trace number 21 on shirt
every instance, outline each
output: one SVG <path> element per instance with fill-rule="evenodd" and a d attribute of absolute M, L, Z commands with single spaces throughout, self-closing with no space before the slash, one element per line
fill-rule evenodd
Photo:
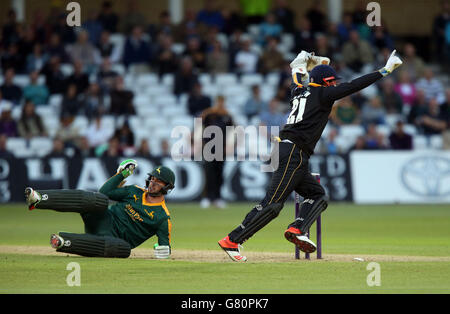
<path fill-rule="evenodd" d="M 294 98 L 292 102 L 293 106 L 292 105 L 292 110 L 287 120 L 287 124 L 294 124 L 299 122 L 303 120 L 303 115 L 305 111 L 306 106 L 307 98 L 311 93 L 307 91 L 307 92 L 304 93 Z"/>

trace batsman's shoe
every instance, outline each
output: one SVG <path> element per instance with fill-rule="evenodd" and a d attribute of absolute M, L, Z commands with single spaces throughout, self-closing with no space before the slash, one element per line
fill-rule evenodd
<path fill-rule="evenodd" d="M 247 258 L 246 257 L 241 255 L 240 252 L 240 248 L 241 246 L 237 243 L 231 242 L 228 236 L 218 242 L 219 246 L 224 250 L 233 261 L 238 262 L 246 262 Z"/>
<path fill-rule="evenodd" d="M 60 236 L 56 234 L 52 234 L 50 238 L 50 243 L 52 247 L 52 248 L 57 249 L 61 248 L 64 244 L 64 239 Z"/>
<path fill-rule="evenodd" d="M 33 210 L 38 203 L 42 200 L 42 196 L 36 191 L 30 187 L 27 187 L 25 190 L 25 194 L 26 202 L 29 208 L 29 210 Z"/>
<path fill-rule="evenodd" d="M 308 238 L 307 234 L 302 234 L 299 228 L 291 227 L 285 231 L 284 235 L 286 239 L 290 242 L 294 243 L 302 252 L 307 253 L 311 253 L 315 252 L 317 248 L 314 242 L 313 242 Z"/>

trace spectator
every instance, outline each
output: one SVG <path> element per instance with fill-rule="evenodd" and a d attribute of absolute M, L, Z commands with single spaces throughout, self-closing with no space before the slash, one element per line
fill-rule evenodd
<path fill-rule="evenodd" d="M 360 150 L 364 150 L 366 149 L 366 145 L 365 138 L 364 136 L 358 136 L 356 140 L 354 145 L 348 150 L 351 151 Z"/>
<path fill-rule="evenodd" d="M 66 154 L 63 140 L 61 138 L 57 137 L 53 139 L 53 144 L 51 152 L 45 157 L 49 158 L 64 158 L 68 157 Z"/>
<path fill-rule="evenodd" d="M 15 42 L 18 42 L 19 38 L 18 25 L 16 12 L 12 9 L 10 9 L 7 14 L 7 17 L 3 25 L 2 30 L 2 38 L 4 46 L 6 47 Z"/>
<path fill-rule="evenodd" d="M 43 137 L 47 136 L 45 128 L 41 118 L 35 111 L 35 104 L 31 101 L 27 101 L 23 107 L 21 116 L 18 122 L 17 128 L 19 136 L 23 138 L 30 139 L 34 137 Z"/>
<path fill-rule="evenodd" d="M 261 121 L 260 125 L 262 126 L 271 127 L 269 137 L 275 136 L 279 136 L 277 131 L 273 132 L 272 127 L 277 127 L 281 129 L 287 121 L 287 115 L 281 112 L 280 103 L 278 99 L 274 98 L 269 103 L 268 108 L 260 113 L 260 121 Z"/>
<path fill-rule="evenodd" d="M 441 105 L 440 109 L 441 115 L 446 118 L 445 119 L 447 123 L 447 127 L 445 131 L 443 133 L 443 149 L 448 150 L 450 150 L 450 88 L 446 88 L 446 101 L 445 103 Z"/>
<path fill-rule="evenodd" d="M 408 116 L 407 120 L 409 124 L 413 124 L 418 128 L 420 127 L 419 122 L 419 117 L 427 113 L 428 107 L 428 103 L 425 97 L 425 93 L 422 89 L 417 91 L 417 96 L 412 105 L 409 112 L 408 111 Z"/>
<path fill-rule="evenodd" d="M 346 125 L 352 125 L 360 123 L 360 119 L 358 109 L 355 105 L 350 97 L 346 97 L 338 101 L 332 110 L 331 115 L 331 119 L 333 123 L 337 126 Z"/>
<path fill-rule="evenodd" d="M 124 49 L 123 62 L 126 67 L 134 66 L 134 71 L 138 73 L 149 72 L 149 64 L 151 61 L 151 49 L 150 45 L 147 40 L 144 39 L 143 34 L 142 27 L 136 26 L 133 30 L 131 35 L 126 41 Z"/>
<path fill-rule="evenodd" d="M 102 5 L 102 8 L 100 13 L 98 17 L 98 20 L 101 24 L 103 29 L 108 31 L 111 33 L 116 33 L 118 30 L 119 20 L 120 20 L 118 15 L 114 13 L 111 1 L 104 1 Z"/>
<path fill-rule="evenodd" d="M 365 135 L 365 149 L 368 150 L 375 150 L 386 149 L 387 147 L 384 142 L 384 136 L 380 133 L 378 132 L 375 124 L 369 124 L 367 127 L 367 131 Z"/>
<path fill-rule="evenodd" d="M 435 43 L 436 54 L 437 60 L 441 60 L 445 58 L 445 52 L 446 46 L 445 48 L 446 34 L 446 27 L 450 22 L 450 1 L 446 0 L 441 0 L 441 7 L 440 14 L 435 17 L 433 24 L 432 37 Z"/>
<path fill-rule="evenodd" d="M 69 61 L 69 57 L 67 54 L 63 44 L 61 43 L 61 39 L 59 35 L 56 33 L 52 33 L 50 36 L 50 40 L 49 44 L 46 48 L 46 51 L 50 59 L 54 58 L 52 57 L 57 57 L 61 62 L 65 63 Z"/>
<path fill-rule="evenodd" d="M 352 13 L 352 18 L 355 25 L 357 25 L 366 24 L 367 16 L 368 15 L 367 6 L 366 2 L 362 0 L 358 0 L 355 5 L 355 8 L 353 12 Z"/>
<path fill-rule="evenodd" d="M 390 78 L 387 78 L 380 83 L 382 88 L 380 96 L 385 109 L 387 114 L 401 114 L 403 109 L 403 102 L 401 97 L 395 90 L 395 84 L 394 80 Z"/>
<path fill-rule="evenodd" d="M 80 158 L 85 158 L 94 157 L 95 155 L 94 149 L 89 146 L 89 143 L 87 138 L 85 137 L 80 137 L 78 146 L 76 147 L 75 152 L 75 156 L 79 157 Z"/>
<path fill-rule="evenodd" d="M 343 60 L 352 71 L 359 73 L 368 71 L 363 67 L 366 67 L 372 63 L 374 59 L 372 49 L 367 41 L 361 39 L 357 31 L 354 30 L 350 32 L 350 40 L 346 43 L 344 45 L 342 49 Z"/>
<path fill-rule="evenodd" d="M 404 125 L 402 121 L 398 121 L 394 130 L 389 136 L 390 148 L 396 150 L 411 150 L 413 149 L 413 145 L 412 136 L 404 131 Z"/>
<path fill-rule="evenodd" d="M 89 88 L 84 98 L 84 110 L 85 116 L 89 119 L 93 119 L 97 114 L 106 114 L 106 108 L 103 94 L 98 83 L 91 83 Z"/>
<path fill-rule="evenodd" d="M 367 126 L 369 124 L 373 124 L 377 125 L 384 124 L 385 122 L 386 111 L 383 106 L 381 102 L 380 97 L 376 96 L 372 97 L 366 105 L 364 105 L 361 111 L 361 117 L 363 125 Z"/>
<path fill-rule="evenodd" d="M 212 74 L 223 73 L 228 72 L 230 66 L 229 61 L 229 56 L 227 52 L 222 49 L 222 44 L 217 40 L 212 41 L 212 50 L 207 53 L 206 59 L 206 63 L 207 71 Z"/>
<path fill-rule="evenodd" d="M 187 39 L 186 49 L 183 55 L 185 57 L 190 57 L 193 63 L 194 68 L 199 71 L 203 72 L 205 70 L 206 66 L 206 57 L 204 51 L 202 50 L 200 38 L 196 36 L 191 37 Z"/>
<path fill-rule="evenodd" d="M 16 121 L 12 118 L 11 112 L 13 107 L 9 104 L 3 104 L 3 107 L 1 108 L 0 123 L 0 134 L 4 134 L 8 137 L 17 137 L 18 135 L 17 125 Z"/>
<path fill-rule="evenodd" d="M 125 89 L 124 85 L 124 81 L 121 76 L 117 76 L 115 82 L 114 89 L 110 93 L 111 104 L 110 105 L 110 113 L 114 115 L 134 115 L 136 114 L 133 103 L 134 96 L 133 92 Z"/>
<path fill-rule="evenodd" d="M 188 99 L 188 110 L 190 115 L 194 117 L 198 117 L 203 111 L 211 107 L 211 100 L 209 97 L 202 94 L 202 88 L 201 84 L 197 82 L 194 86 L 193 90 Z"/>
<path fill-rule="evenodd" d="M 151 157 L 152 154 L 151 153 L 149 144 L 147 139 L 142 139 L 139 147 L 137 151 L 136 152 L 136 156 L 138 157 L 147 158 Z"/>
<path fill-rule="evenodd" d="M 439 80 L 434 77 L 434 74 L 431 68 L 428 67 L 424 69 L 424 75 L 416 84 L 416 89 L 422 89 L 425 93 L 425 97 L 427 101 L 435 98 L 439 104 L 443 104 L 445 101 L 445 97 L 444 86 Z"/>
<path fill-rule="evenodd" d="M 72 75 L 67 78 L 67 82 L 70 84 L 74 84 L 77 88 L 77 96 L 78 96 L 85 93 L 89 86 L 89 77 L 84 71 L 84 67 L 83 62 L 80 60 L 82 59 L 78 59 L 74 61 L 73 65 L 74 71 Z"/>
<path fill-rule="evenodd" d="M 340 43 L 343 44 L 350 40 L 350 33 L 353 31 L 357 31 L 357 28 L 353 20 L 353 14 L 349 12 L 344 12 L 342 21 L 339 25 L 338 23 L 337 29 L 339 37 Z"/>
<path fill-rule="evenodd" d="M 215 27 L 220 31 L 223 29 L 224 25 L 224 21 L 223 17 L 221 13 L 217 8 L 217 4 L 215 0 L 208 0 L 204 2 L 204 8 L 198 12 L 196 20 L 197 20 L 197 22 L 204 25 L 204 27 L 210 28 L 211 27 Z"/>
<path fill-rule="evenodd" d="M 237 12 L 228 8 L 222 8 L 221 12 L 223 19 L 224 25 L 222 28 L 221 32 L 229 36 L 234 33 L 235 29 L 244 29 L 242 18 Z"/>
<path fill-rule="evenodd" d="M 67 113 L 62 115 L 61 120 L 60 127 L 57 132 L 58 136 L 64 143 L 64 147 L 73 149 L 78 146 L 78 142 L 81 134 L 79 129 L 74 123 L 75 117 Z"/>
<path fill-rule="evenodd" d="M 198 24 L 196 20 L 196 13 L 194 9 L 190 8 L 186 8 L 186 9 L 183 21 L 176 27 L 175 34 L 175 41 L 178 42 L 184 42 L 185 39 L 190 37 L 193 36 L 197 36 L 199 35 L 198 30 Z"/>
<path fill-rule="evenodd" d="M 27 57 L 33 50 L 36 43 L 40 43 L 36 40 L 36 37 L 33 28 L 30 26 L 21 25 L 20 28 L 20 38 L 18 43 L 18 53 L 23 63 L 27 61 Z M 24 68 L 25 72 L 28 69 Z M 26 67 L 26 63 L 25 63 L 25 67 Z"/>
<path fill-rule="evenodd" d="M 263 46 L 267 43 L 267 39 L 270 37 L 274 37 L 278 38 L 282 35 L 283 30 L 282 26 L 277 22 L 276 16 L 272 13 L 268 13 L 265 18 L 265 21 L 259 25 L 259 39 L 258 41 L 261 46 Z"/>
<path fill-rule="evenodd" d="M 192 92 L 194 85 L 198 82 L 198 78 L 193 68 L 193 64 L 191 58 L 185 57 L 181 60 L 179 71 L 175 75 L 174 89 L 174 93 L 178 98 L 182 94 L 189 94 Z"/>
<path fill-rule="evenodd" d="M 48 104 L 49 94 L 48 88 L 44 85 L 39 85 L 38 81 L 39 77 L 39 72 L 35 71 L 29 75 L 30 79 L 30 84 L 24 88 L 23 92 L 23 96 L 26 101 L 29 100 L 34 104 L 39 106 L 40 105 L 46 105 Z"/>
<path fill-rule="evenodd" d="M 447 127 L 446 118 L 444 114 L 441 114 L 439 105 L 436 99 L 431 99 L 429 103 L 428 102 L 428 107 L 426 111 L 416 119 L 416 124 L 420 128 L 424 135 L 428 136 L 440 134 L 445 131 Z"/>
<path fill-rule="evenodd" d="M 284 31 L 288 33 L 294 33 L 295 28 L 294 27 L 295 14 L 293 10 L 289 7 L 286 0 L 276 0 L 274 6 L 271 12 L 275 15 L 277 23 L 281 25 Z"/>
<path fill-rule="evenodd" d="M 314 50 L 314 46 L 315 42 L 314 35 L 311 28 L 311 24 L 310 20 L 305 17 L 300 17 L 298 24 L 299 26 L 297 30 L 296 30 L 294 34 L 295 52 L 299 52 L 303 50 L 310 52 Z"/>
<path fill-rule="evenodd" d="M 14 156 L 11 152 L 7 150 L 7 146 L 8 138 L 6 135 L 7 134 L 0 133 L 0 158 L 5 159 L 10 159 L 14 158 Z"/>
<path fill-rule="evenodd" d="M 415 85 L 411 82 L 410 75 L 407 71 L 401 71 L 399 74 L 399 81 L 395 86 L 395 91 L 401 96 L 403 104 L 404 104 L 404 112 L 408 112 L 413 104 L 416 98 L 417 92 Z"/>
<path fill-rule="evenodd" d="M 170 15 L 168 11 L 164 11 L 160 13 L 159 18 L 159 23 L 156 25 L 151 25 L 150 28 L 150 34 L 152 38 L 157 38 L 162 34 L 169 35 L 173 36 L 174 35 L 176 31 L 176 27 L 172 24 Z M 186 38 L 182 38 L 183 40 Z"/>
<path fill-rule="evenodd" d="M 3 85 L 0 86 L 0 90 L 4 99 L 10 101 L 15 105 L 19 105 L 21 101 L 22 97 L 22 92 L 21 88 L 17 85 L 14 84 L 15 70 L 11 68 L 10 68 L 8 69 L 7 69 L 4 75 L 4 81 Z"/>
<path fill-rule="evenodd" d="M 260 72 L 266 74 L 270 72 L 280 71 L 284 64 L 284 57 L 278 49 L 278 40 L 273 37 L 267 39 L 267 44 L 266 48 L 263 53 L 260 60 Z"/>
<path fill-rule="evenodd" d="M 392 38 L 385 26 L 375 26 L 372 33 L 371 34 L 371 38 L 370 38 L 372 46 L 376 47 L 379 51 L 380 51 L 385 48 L 386 48 L 390 51 L 394 50 L 394 46 Z"/>
<path fill-rule="evenodd" d="M 166 158 L 171 156 L 170 146 L 168 141 L 166 140 L 168 139 L 163 139 L 161 142 L 161 155 L 160 157 Z"/>
<path fill-rule="evenodd" d="M 12 102 L 11 102 L 8 100 L 3 99 L 3 96 L 0 88 L 0 114 L 1 112 L 3 107 L 12 108 L 13 106 Z"/>
<path fill-rule="evenodd" d="M 77 87 L 76 85 L 72 83 L 68 87 L 66 92 L 62 100 L 61 107 L 61 116 L 74 116 L 79 115 L 80 111 L 84 109 L 84 104 L 82 101 L 80 95 L 79 97 L 77 91 Z"/>
<path fill-rule="evenodd" d="M 33 53 L 29 55 L 28 55 L 26 63 L 26 71 L 28 74 L 35 71 L 41 71 L 46 63 L 48 62 L 48 55 L 43 52 L 41 44 L 37 43 L 33 46 Z"/>
<path fill-rule="evenodd" d="M 237 53 L 235 57 L 235 63 L 237 68 L 237 72 L 242 74 L 247 73 L 256 73 L 259 58 L 257 53 L 253 52 L 251 48 L 252 43 L 250 38 L 243 38 L 241 48 Z"/>
<path fill-rule="evenodd" d="M 96 114 L 83 134 L 83 135 L 87 140 L 91 148 L 95 148 L 107 144 L 108 140 L 112 135 L 113 132 L 107 127 L 102 118 L 101 112 Z"/>
<path fill-rule="evenodd" d="M 88 38 L 91 44 L 94 46 L 98 45 L 103 30 L 103 26 L 102 25 L 98 20 L 98 15 L 96 11 L 90 11 L 87 19 L 83 22 L 82 27 L 82 29 L 86 31 L 88 35 Z"/>
<path fill-rule="evenodd" d="M 159 37 L 159 45 L 156 52 L 156 63 L 155 67 L 158 69 L 158 73 L 161 78 L 165 74 L 171 74 L 177 71 L 178 64 L 178 57 L 173 48 L 173 38 L 169 35 L 161 34 Z"/>
<path fill-rule="evenodd" d="M 317 1 L 313 1 L 312 7 L 307 11 L 306 16 L 309 20 L 311 24 L 311 28 L 313 33 L 322 32 L 324 32 L 326 29 L 327 16 L 323 13 L 321 6 L 321 1 L 319 0 L 315 0 Z"/>
<path fill-rule="evenodd" d="M 408 71 L 410 75 L 411 80 L 415 82 L 418 78 L 423 76 L 425 65 L 422 59 L 416 55 L 416 48 L 410 43 L 406 43 L 403 49 L 403 57 L 402 59 L 403 63 L 402 67 L 402 71 Z"/>
<path fill-rule="evenodd" d="M 82 60 L 86 67 L 89 73 L 93 72 L 96 66 L 98 65 L 100 57 L 99 53 L 95 46 L 89 42 L 89 34 L 85 31 L 81 31 L 78 35 L 77 42 L 69 47 L 68 51 L 70 56 L 73 63 L 77 62 L 77 60 Z"/>
<path fill-rule="evenodd" d="M 128 0 L 127 3 L 127 11 L 122 17 L 121 22 L 121 26 L 120 28 L 122 33 L 129 34 L 135 26 L 145 27 L 147 22 L 145 17 L 141 12 L 139 6 L 139 2 L 135 0 Z"/>
<path fill-rule="evenodd" d="M 13 69 L 16 73 L 22 73 L 25 67 L 25 61 L 23 57 L 18 50 L 19 48 L 17 43 L 13 43 L 8 46 L 6 50 L 1 57 L 1 63 L 3 72 L 5 72 L 9 69 Z"/>
<path fill-rule="evenodd" d="M 99 42 L 98 42 L 97 46 L 100 56 L 104 61 L 104 59 L 108 59 L 113 63 L 119 63 L 121 59 L 121 49 L 113 44 L 111 41 L 110 37 L 110 33 L 107 31 L 103 31 L 100 36 Z"/>
<path fill-rule="evenodd" d="M 121 151 L 125 151 L 131 148 L 133 149 L 135 144 L 135 138 L 134 134 L 129 125 L 128 121 L 125 121 L 123 125 L 115 131 L 113 137 L 118 139 Z"/>
<path fill-rule="evenodd" d="M 244 113 L 248 120 L 252 119 L 254 116 L 258 116 L 263 110 L 267 110 L 267 103 L 262 100 L 261 98 L 259 85 L 256 85 L 252 86 L 252 94 L 246 102 L 244 106 Z"/>
<path fill-rule="evenodd" d="M 202 207 L 208 207 L 211 202 L 220 208 L 225 208 L 225 203 L 221 198 L 221 193 L 220 193 L 223 182 L 223 170 L 226 153 L 225 155 L 227 139 L 225 136 L 222 142 L 222 147 L 210 147 L 210 149 L 207 153 L 212 160 L 204 163 L 206 178 L 206 198 L 201 202 Z M 227 126 L 233 126 L 233 121 L 225 106 L 225 98 L 222 96 L 218 96 L 214 106 L 205 110 L 201 116 L 204 128 L 211 126 L 221 128 L 223 136 L 227 134 L 226 129 Z M 205 146 L 209 141 L 204 141 Z M 214 140 L 215 136 L 211 139 Z"/>
<path fill-rule="evenodd" d="M 97 82 L 99 83 L 101 90 L 105 93 L 109 93 L 114 87 L 115 82 L 118 75 L 118 73 L 112 70 L 111 67 L 111 61 L 107 58 L 103 59 L 103 60 L 98 73 L 97 74 Z"/>
<path fill-rule="evenodd" d="M 335 128 L 331 128 L 328 134 L 326 139 L 322 142 L 322 147 L 321 149 L 322 153 L 327 154 L 337 154 L 342 153 L 342 148 L 337 144 L 336 139 L 338 135 L 338 130 Z"/>
<path fill-rule="evenodd" d="M 108 142 L 108 146 L 102 157 L 113 157 L 115 158 L 123 156 L 123 152 L 120 148 L 120 144 L 119 140 L 115 137 L 112 137 Z"/>

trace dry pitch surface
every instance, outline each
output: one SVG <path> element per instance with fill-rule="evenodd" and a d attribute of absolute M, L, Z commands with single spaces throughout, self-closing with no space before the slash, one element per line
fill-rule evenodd
<path fill-rule="evenodd" d="M 450 257 L 405 256 L 379 255 L 355 255 L 333 254 L 325 254 L 321 260 L 317 260 L 313 253 L 310 262 L 350 262 L 359 261 L 374 262 L 450 262 Z M 205 250 L 173 250 L 171 260 L 195 262 L 232 262 L 227 256 L 219 247 L 217 251 Z M 279 263 L 296 262 L 293 253 L 264 252 L 250 252 L 242 252 L 251 263 Z M 0 253 L 7 254 L 23 254 L 32 255 L 55 256 L 67 256 L 71 254 L 59 253 L 50 247 L 32 246 L 6 246 L 4 245 L 0 247 Z M 130 258 L 143 259 L 153 259 L 153 249 L 133 249 Z M 305 261 L 303 257 L 301 261 Z"/>

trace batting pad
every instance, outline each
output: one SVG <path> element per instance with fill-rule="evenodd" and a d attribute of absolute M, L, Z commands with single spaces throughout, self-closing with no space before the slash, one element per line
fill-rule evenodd
<path fill-rule="evenodd" d="M 294 226 L 298 228 L 303 232 L 307 232 L 323 211 L 325 211 L 328 205 L 328 204 L 324 196 L 316 200 L 308 199 L 304 201 L 300 209 L 299 216 L 294 223 L 289 226 Z"/>
<path fill-rule="evenodd" d="M 42 199 L 36 206 L 37 209 L 49 209 L 61 212 L 73 212 L 80 213 L 106 211 L 108 207 L 108 198 L 104 195 L 98 192 L 91 192 L 80 190 L 42 190 L 38 191 L 41 195 Z"/>
<path fill-rule="evenodd" d="M 64 244 L 61 248 L 57 249 L 57 252 L 75 254 L 87 257 L 97 257 L 120 258 L 127 258 L 130 256 L 131 250 L 130 244 L 121 239 L 112 237 L 91 235 L 92 234 L 75 234 L 62 232 L 58 234 L 64 239 Z"/>

